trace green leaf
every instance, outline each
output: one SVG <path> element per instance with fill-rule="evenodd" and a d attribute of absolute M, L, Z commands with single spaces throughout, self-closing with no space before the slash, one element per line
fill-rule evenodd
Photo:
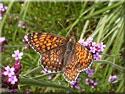
<path fill-rule="evenodd" d="M 47 81 L 37 80 L 30 78 L 20 78 L 20 84 L 23 84 L 21 85 L 25 84 L 35 86 L 43 87 L 47 87 L 58 88 L 63 89 L 69 91 L 71 91 L 71 89 L 61 85 L 55 84 L 55 82 L 51 82 Z"/>

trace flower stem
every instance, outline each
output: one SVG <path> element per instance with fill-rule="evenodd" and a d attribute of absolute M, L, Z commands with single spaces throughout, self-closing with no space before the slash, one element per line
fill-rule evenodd
<path fill-rule="evenodd" d="M 122 67 L 109 61 L 101 60 L 97 60 L 99 61 L 95 61 L 92 63 L 102 63 L 112 65 L 110 66 L 114 67 L 119 70 L 123 72 L 125 72 L 125 68 Z"/>

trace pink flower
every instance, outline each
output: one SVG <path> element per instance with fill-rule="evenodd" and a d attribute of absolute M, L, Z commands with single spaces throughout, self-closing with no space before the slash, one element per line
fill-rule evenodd
<path fill-rule="evenodd" d="M 28 36 L 26 34 L 24 37 L 25 41 L 28 41 Z"/>
<path fill-rule="evenodd" d="M 5 72 L 3 72 L 4 75 L 10 77 L 15 74 L 14 72 L 15 68 L 14 67 L 10 68 L 8 65 L 6 68 L 5 66 Z"/>
<path fill-rule="evenodd" d="M 24 35 L 24 39 L 21 41 L 24 42 L 25 44 L 28 44 L 28 36 L 26 35 Z M 30 47 L 27 45 L 24 47 L 24 49 L 28 49 Z"/>
<path fill-rule="evenodd" d="M 79 89 L 81 88 L 79 87 L 78 84 L 80 80 L 80 78 L 77 78 L 76 81 L 70 83 L 71 88 L 76 89 L 74 88 Z"/>
<path fill-rule="evenodd" d="M 14 59 L 17 60 L 22 59 L 23 53 L 24 52 L 20 52 L 19 54 L 19 50 L 14 51 L 14 54 L 12 54 L 12 57 L 16 58 Z"/>
<path fill-rule="evenodd" d="M 8 82 L 12 83 L 10 84 L 15 84 L 18 80 L 16 76 L 11 76 L 10 78 L 9 76 Z"/>
<path fill-rule="evenodd" d="M 90 38 L 87 38 L 87 42 L 89 43 L 92 42 L 93 38 L 92 37 L 88 37 Z"/>
<path fill-rule="evenodd" d="M 10 66 L 5 67 L 2 71 L 2 77 L 1 75 L 2 80 L 1 78 L 2 82 L 1 87 L 3 88 L 7 88 L 13 91 L 14 90 L 15 91 L 18 87 L 19 75 L 21 72 L 21 63 L 17 62 L 19 61 L 17 59 L 16 63 L 14 63 L 12 68 L 8 67 Z"/>
<path fill-rule="evenodd" d="M 85 83 L 87 85 L 91 86 L 91 88 L 95 88 L 93 87 L 99 83 L 95 82 L 91 79 L 86 78 Z"/>
<path fill-rule="evenodd" d="M 90 48 L 89 52 L 94 53 L 96 52 L 96 48 L 94 47 L 90 47 Z"/>
<path fill-rule="evenodd" d="M 23 24 L 22 28 L 24 29 L 25 27 Z"/>
<path fill-rule="evenodd" d="M 93 55 L 93 59 L 97 60 L 101 58 L 101 54 L 100 56 L 99 53 L 97 53 Z"/>
<path fill-rule="evenodd" d="M 97 44 L 98 50 L 98 52 L 103 52 L 105 47 L 107 46 L 102 44 L 104 43 L 102 42 Z"/>
<path fill-rule="evenodd" d="M 119 81 L 114 81 L 114 80 L 118 78 L 116 75 L 112 76 L 111 74 L 108 80 L 108 82 L 111 82 L 112 81 L 114 82 L 112 82 L 113 84 L 118 82 Z"/>
<path fill-rule="evenodd" d="M 0 45 L 4 40 L 5 42 L 5 37 L 0 37 Z"/>
<path fill-rule="evenodd" d="M 3 15 L 6 11 L 8 7 L 6 5 L 5 8 L 1 2 L 0 4 L 0 20 L 2 20 L 2 17 Z"/>
<path fill-rule="evenodd" d="M 19 20 L 18 27 L 21 27 L 22 22 L 23 21 Z M 25 22 L 24 22 L 22 26 L 23 30 L 25 28 L 25 24 L 24 26 Z"/>
<path fill-rule="evenodd" d="M 88 42 L 85 42 L 84 39 L 82 39 L 78 41 L 80 44 L 86 47 L 88 44 Z"/>
<path fill-rule="evenodd" d="M 92 77 L 90 76 L 94 75 L 93 70 L 90 68 L 86 69 L 85 71 L 88 75 L 88 77 Z"/>

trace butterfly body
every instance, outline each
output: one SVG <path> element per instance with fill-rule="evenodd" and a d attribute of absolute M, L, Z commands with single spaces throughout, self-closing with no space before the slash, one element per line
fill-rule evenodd
<path fill-rule="evenodd" d="M 64 70 L 64 72 L 63 74 L 66 81 L 71 82 L 75 81 L 77 78 L 80 72 L 86 69 L 91 65 L 92 61 L 92 56 L 90 52 L 83 46 L 80 43 L 76 42 L 74 38 L 68 39 L 62 36 L 46 33 L 41 33 L 33 32 L 28 34 L 28 39 L 29 43 L 35 51 L 37 51 L 41 56 L 41 63 L 44 69 L 46 69 L 48 71 L 54 72 L 58 72 Z"/>

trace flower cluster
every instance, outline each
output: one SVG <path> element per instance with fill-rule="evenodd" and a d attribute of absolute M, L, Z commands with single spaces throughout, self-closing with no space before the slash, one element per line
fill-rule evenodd
<path fill-rule="evenodd" d="M 0 2 L 0 20 L 1 20 L 3 15 L 6 11 L 8 7 L 7 6 L 3 6 L 2 2 L 1 4 Z"/>
<path fill-rule="evenodd" d="M 90 76 L 94 75 L 93 70 L 90 68 L 86 69 L 85 71 L 88 75 L 88 77 L 92 77 Z"/>
<path fill-rule="evenodd" d="M 98 55 L 105 50 L 103 49 L 107 46 L 103 44 L 103 42 L 96 44 L 96 42 L 92 42 L 93 38 L 90 37 L 86 39 L 88 40 L 84 41 L 84 39 L 79 40 L 78 42 L 84 46 L 88 49 L 90 53 L 92 53 L 94 61 L 95 60 L 97 60 L 101 58 L 101 55 Z"/>
<path fill-rule="evenodd" d="M 115 74 L 113 77 L 111 74 L 108 80 L 108 82 L 112 82 L 112 84 L 119 82 L 118 81 L 114 81 L 115 79 L 119 79 L 118 78 Z"/>
<path fill-rule="evenodd" d="M 20 72 L 21 74 L 21 63 L 18 62 L 19 59 L 23 59 L 22 58 L 23 53 L 21 53 L 23 52 L 19 53 L 19 50 L 14 51 L 14 54 L 12 54 L 12 57 L 14 57 L 16 61 L 16 64 L 15 62 L 11 68 L 9 66 L 5 67 L 2 71 L 2 88 L 8 88 L 9 92 L 10 91 L 16 92 L 14 91 L 18 88 L 19 76 Z"/>
<path fill-rule="evenodd" d="M 74 88 L 79 89 L 81 88 L 77 85 L 79 83 L 80 79 L 81 78 L 77 78 L 76 81 L 70 83 L 71 87 L 71 88 L 76 89 Z"/>
<path fill-rule="evenodd" d="M 19 20 L 18 27 L 21 27 L 22 22 L 23 21 Z M 25 28 L 25 23 L 24 21 L 22 28 L 25 29 L 26 27 Z"/>
<path fill-rule="evenodd" d="M 30 47 L 26 44 L 28 44 L 28 36 L 26 35 L 24 35 L 24 39 L 21 41 L 23 42 L 27 45 L 23 48 L 25 49 L 28 49 Z"/>
<path fill-rule="evenodd" d="M 6 48 L 4 46 L 3 48 L 4 44 L 8 44 L 6 40 L 5 41 L 5 37 L 0 37 L 0 52 L 3 52 Z"/>
<path fill-rule="evenodd" d="M 91 79 L 86 78 L 85 82 L 87 86 L 88 85 L 92 87 L 90 88 L 95 88 L 93 87 L 99 83 L 95 82 Z"/>
<path fill-rule="evenodd" d="M 14 65 L 10 68 L 9 66 L 5 67 L 2 71 L 2 88 L 16 89 L 18 84 L 18 78 L 21 71 L 21 63 L 15 62 L 17 63 L 13 64 Z"/>

